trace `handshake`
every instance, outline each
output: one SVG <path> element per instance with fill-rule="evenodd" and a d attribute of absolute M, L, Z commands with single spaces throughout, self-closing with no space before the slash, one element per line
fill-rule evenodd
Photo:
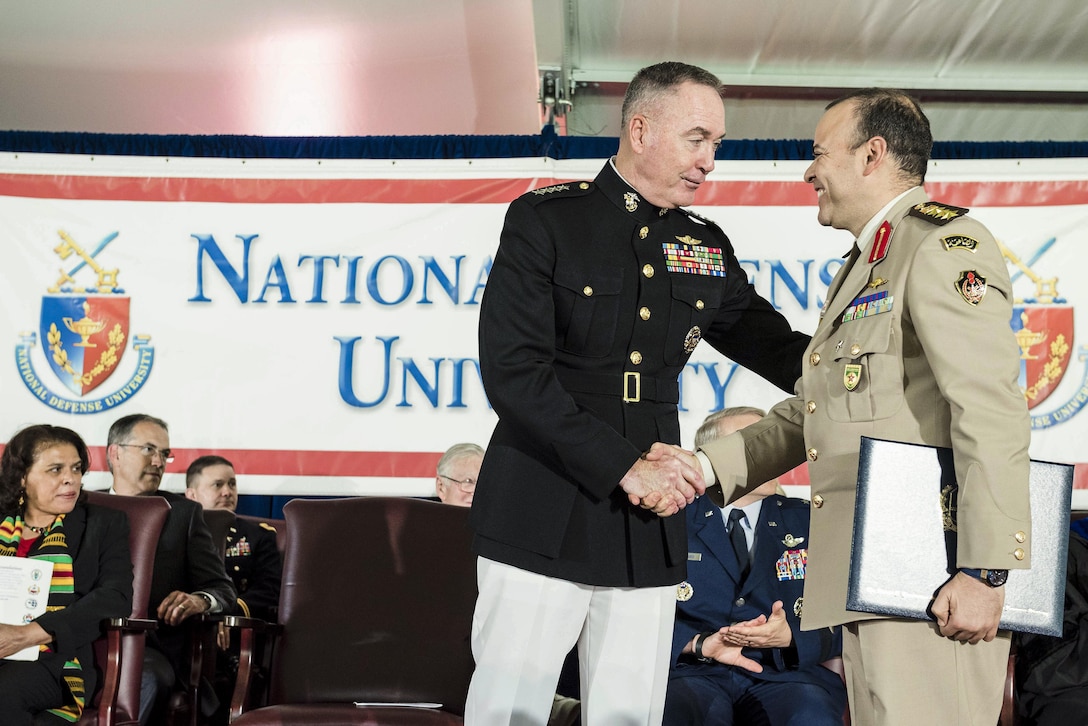
<path fill-rule="evenodd" d="M 621 487 L 632 504 L 650 510 L 663 518 L 679 512 L 706 489 L 700 462 L 692 452 L 678 446 L 657 442 L 635 462 L 620 482 Z"/>

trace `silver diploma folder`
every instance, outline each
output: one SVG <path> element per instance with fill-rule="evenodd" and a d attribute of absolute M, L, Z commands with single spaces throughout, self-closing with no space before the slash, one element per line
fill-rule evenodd
<path fill-rule="evenodd" d="M 847 609 L 907 618 L 932 619 L 928 609 L 937 590 L 957 571 L 955 526 L 956 480 L 951 449 L 861 437 L 861 442 Z M 1061 637 L 1062 632 L 1073 466 L 1032 460 L 1030 464 L 1031 548 L 1031 569 L 1009 571 L 1001 628 Z"/>

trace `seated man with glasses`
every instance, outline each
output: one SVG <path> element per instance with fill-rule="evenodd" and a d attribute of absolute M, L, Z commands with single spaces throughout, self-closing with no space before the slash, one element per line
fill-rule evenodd
<path fill-rule="evenodd" d="M 187 683 L 189 663 L 186 631 L 180 626 L 187 618 L 199 613 L 229 611 L 235 607 L 236 593 L 232 582 L 226 574 L 223 560 L 204 521 L 200 505 L 174 493 L 158 491 L 167 464 L 173 461 L 166 422 L 144 414 L 133 414 L 117 420 L 108 431 L 107 464 L 113 477 L 112 494 L 134 496 L 159 494 L 172 505 L 159 538 L 150 593 L 149 612 L 154 612 L 160 621 L 159 628 L 148 635 L 141 692 L 140 724 L 161 723 L 166 699 L 177 684 Z M 200 708 L 207 713 L 214 711 L 217 705 L 209 683 L 207 703 L 201 703 Z"/>
<path fill-rule="evenodd" d="M 459 443 L 450 447 L 438 462 L 435 487 L 438 498 L 444 503 L 467 507 L 471 506 L 476 484 L 484 453 L 481 447 L 472 443 Z"/>

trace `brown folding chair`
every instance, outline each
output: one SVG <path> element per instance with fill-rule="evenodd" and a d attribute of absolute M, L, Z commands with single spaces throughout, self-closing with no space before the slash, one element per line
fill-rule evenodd
<path fill-rule="evenodd" d="M 133 565 L 133 606 L 131 617 L 111 619 L 104 624 L 105 634 L 94 643 L 94 660 L 102 675 L 97 692 L 91 698 L 79 722 L 82 726 L 135 726 L 138 722 L 145 633 L 156 627 L 155 618 L 148 619 L 148 603 L 155 556 L 160 533 L 170 507 L 169 503 L 159 497 L 135 497 L 111 495 L 104 492 L 87 491 L 88 503 L 120 510 L 127 514 L 130 527 L 130 554 Z"/>
<path fill-rule="evenodd" d="M 231 712 L 236 726 L 307 724 L 462 724 L 465 700 L 473 666 L 470 645 L 471 621 L 476 598 L 475 556 L 471 553 L 468 509 L 417 499 L 379 497 L 330 500 L 293 500 L 285 506 L 288 539 L 279 609 L 279 638 L 272 660 L 269 706 L 246 712 L 246 652 L 261 621 L 228 617 L 227 623 L 241 627 L 242 661 Z M 421 708 L 377 706 L 357 707 L 353 703 L 438 703 L 439 707 Z"/>

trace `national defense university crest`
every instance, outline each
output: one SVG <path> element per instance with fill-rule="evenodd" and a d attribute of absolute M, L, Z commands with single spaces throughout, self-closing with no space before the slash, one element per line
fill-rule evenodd
<path fill-rule="evenodd" d="M 60 243 L 52 249 L 61 262 L 58 278 L 47 287 L 41 303 L 38 332 L 24 332 L 16 349 L 16 362 L 22 380 L 31 393 L 49 407 L 68 413 L 93 413 L 108 410 L 130 398 L 144 385 L 151 371 L 154 355 L 149 335 L 131 335 L 129 327 L 130 299 L 118 284 L 119 269 L 103 267 L 96 258 L 118 235 L 115 231 L 102 239 L 92 251 L 88 251 L 65 231 L 59 230 Z M 120 386 L 104 386 L 121 367 L 126 349 L 130 344 L 137 357 L 134 365 L 125 365 L 125 369 L 133 369 L 130 377 Z M 40 372 L 35 366 L 32 351 L 39 343 L 50 370 Z M 113 391 L 102 395 L 105 388 Z"/>
<path fill-rule="evenodd" d="M 1083 380 L 1070 400 L 1056 405 L 1051 402 L 1042 414 L 1036 409 L 1054 393 L 1076 359 L 1082 362 L 1088 360 L 1088 346 L 1082 346 L 1078 354 L 1074 346 L 1074 306 L 1058 293 L 1058 277 L 1045 277 L 1039 274 L 1004 245 L 1000 245 L 1005 258 L 1018 272 L 1013 273 L 1014 289 L 1019 278 L 1026 278 L 1034 288 L 1029 294 L 1014 299 L 1013 314 L 1010 323 L 1020 350 L 1020 370 L 1019 383 L 1031 414 L 1033 430 L 1045 429 L 1064 422 L 1082 409 L 1088 389 L 1088 366 L 1085 366 Z M 1047 250 L 1056 240 L 1050 239 L 1036 257 Z"/>

